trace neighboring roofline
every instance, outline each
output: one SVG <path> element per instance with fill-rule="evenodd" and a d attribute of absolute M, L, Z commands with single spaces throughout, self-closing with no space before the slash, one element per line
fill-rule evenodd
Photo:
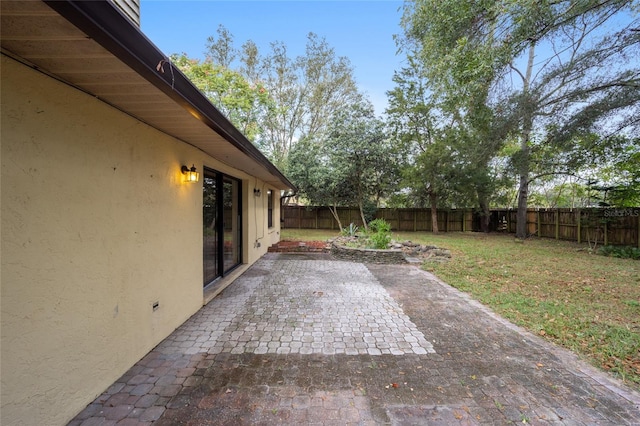
<path fill-rule="evenodd" d="M 162 52 L 134 25 L 130 21 L 117 6 L 108 0 L 95 1 L 51 0 L 43 0 L 46 4 L 93 39 L 103 47 L 178 104 L 246 155 L 256 161 L 295 192 L 296 187 L 203 95 L 183 73 L 172 64 L 167 56 Z M 156 70 L 159 64 L 164 64 L 164 72 Z"/>

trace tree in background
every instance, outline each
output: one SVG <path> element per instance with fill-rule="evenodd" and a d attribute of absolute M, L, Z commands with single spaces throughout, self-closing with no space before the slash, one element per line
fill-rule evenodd
<path fill-rule="evenodd" d="M 442 110 L 438 108 L 422 72 L 423 68 L 413 57 L 408 56 L 408 66 L 396 72 L 393 77 L 396 87 L 388 93 L 389 99 L 389 106 L 386 112 L 393 139 L 398 148 L 404 155 L 403 169 L 402 173 L 404 186 L 408 189 L 407 197 L 413 206 L 430 206 L 433 232 L 438 233 L 437 207 L 449 194 L 454 165 L 453 156 L 453 148 L 447 139 L 447 133 L 451 134 L 451 119 L 443 114 Z"/>
<path fill-rule="evenodd" d="M 400 44 L 407 56 L 408 66 L 395 73 L 394 80 L 396 87 L 388 93 L 390 106 L 386 112 L 395 138 L 406 154 L 405 182 L 418 206 L 429 205 L 431 209 L 432 229 L 437 232 L 437 208 L 446 202 L 466 207 L 476 205 L 480 207 L 483 229 L 488 232 L 490 200 L 495 190 L 491 162 L 503 143 L 493 112 L 486 104 L 488 85 L 475 80 L 473 86 L 449 85 L 446 89 L 439 86 L 429 77 L 430 71 L 421 58 L 416 45 L 410 40 L 403 40 Z M 484 82 L 490 81 L 485 75 Z"/>
<path fill-rule="evenodd" d="M 329 127 L 327 136 L 324 144 L 336 170 L 340 170 L 344 184 L 351 188 L 350 201 L 352 205 L 358 206 L 363 224 L 366 230 L 368 221 L 365 215 L 365 206 L 374 200 L 378 201 L 388 195 L 391 190 L 397 186 L 399 166 L 397 157 L 389 138 L 385 134 L 384 123 L 376 117 L 371 103 L 363 100 L 337 112 Z"/>
<path fill-rule="evenodd" d="M 616 136 L 606 146 L 605 152 L 598 155 L 599 158 L 605 158 L 599 167 L 591 169 L 594 188 L 599 188 L 600 193 L 598 198 L 607 206 L 618 207 L 636 207 L 640 205 L 640 138 L 631 138 Z"/>
<path fill-rule="evenodd" d="M 346 57 L 337 57 L 334 49 L 330 47 L 326 41 L 313 33 L 308 34 L 305 54 L 292 59 L 288 54 L 286 46 L 282 43 L 271 43 L 271 50 L 263 61 L 263 80 L 274 100 L 274 104 L 266 118 L 265 131 L 260 141 L 261 145 L 270 156 L 276 165 L 286 170 L 288 153 L 297 140 L 309 137 L 318 138 L 326 134 L 327 128 L 334 113 L 357 101 L 360 97 L 353 76 L 353 69 Z"/>
<path fill-rule="evenodd" d="M 341 231 L 343 229 L 343 225 L 338 214 L 337 208 L 348 204 L 349 197 L 352 187 L 341 169 L 334 168 L 331 157 L 326 154 L 324 145 L 308 137 L 298 142 L 290 152 L 290 158 L 289 177 L 298 185 L 299 195 L 307 200 L 311 205 L 328 206 Z"/>
<path fill-rule="evenodd" d="M 608 31 L 604 26 L 633 12 L 638 3 L 633 1 L 533 2 L 523 0 L 463 2 L 452 0 L 418 0 L 406 3 L 402 23 L 405 33 L 401 43 L 416 48 L 427 78 L 437 98 L 454 107 L 468 104 L 465 97 L 480 106 L 483 91 L 487 90 L 485 106 L 491 108 L 493 117 L 489 133 L 496 142 L 514 137 L 519 140 L 519 148 L 510 161 L 519 176 L 517 238 L 526 237 L 526 214 L 529 186 L 535 178 L 553 174 L 574 172 L 583 165 L 577 162 L 583 157 L 574 154 L 585 148 L 582 142 L 586 133 L 597 134 L 594 145 L 605 145 L 611 141 L 610 135 L 637 132 L 640 114 L 640 71 L 636 60 L 640 38 L 637 19 L 616 22 L 617 28 Z M 469 141 L 481 141 L 473 136 Z"/>
<path fill-rule="evenodd" d="M 298 184 L 301 194 L 312 204 L 330 206 L 333 215 L 342 230 L 342 225 L 337 213 L 337 206 L 348 205 L 358 206 L 365 230 L 368 222 L 365 212 L 367 204 L 378 201 L 388 196 L 389 192 L 397 187 L 399 166 L 398 159 L 389 140 L 385 135 L 383 122 L 375 117 L 372 105 L 363 100 L 343 109 L 336 114 L 328 127 L 326 134 L 318 139 L 306 138 L 299 142 L 291 151 L 289 171 L 291 178 Z"/>
<path fill-rule="evenodd" d="M 287 171 L 288 154 L 297 141 L 310 137 L 319 138 L 326 133 L 328 124 L 334 113 L 357 101 L 362 95 L 358 93 L 351 64 L 346 57 L 338 57 L 332 47 L 322 38 L 313 33 L 309 33 L 304 54 L 292 58 L 284 42 L 271 42 L 269 52 L 261 54 L 255 42 L 248 40 L 239 49 L 234 46 L 234 36 L 221 24 L 217 30 L 217 36 L 210 36 L 207 40 L 206 60 L 202 63 L 186 58 L 177 57 L 176 65 L 189 76 L 196 63 L 203 67 L 210 67 L 226 81 L 231 80 L 239 84 L 242 79 L 248 88 L 255 89 L 261 97 L 259 103 L 253 102 L 251 91 L 236 91 L 238 105 L 231 105 L 226 88 L 205 80 L 213 75 L 210 69 L 198 76 L 202 84 L 197 84 L 199 88 L 208 87 L 208 97 L 243 131 L 247 128 L 242 120 L 255 117 L 260 124 L 253 133 L 245 133 L 269 158 L 281 170 Z M 245 113 L 238 118 L 230 115 L 239 108 Z M 248 109 L 248 103 L 260 108 Z"/>
<path fill-rule="evenodd" d="M 249 83 L 241 74 L 207 60 L 203 61 L 188 58 L 184 53 L 180 55 L 172 55 L 171 60 L 221 112 L 250 140 L 256 140 L 264 131 L 264 118 L 272 102 L 265 87 L 261 83 L 253 84 Z"/>

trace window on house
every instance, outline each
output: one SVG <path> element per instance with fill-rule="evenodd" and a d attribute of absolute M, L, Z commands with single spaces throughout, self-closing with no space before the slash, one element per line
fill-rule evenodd
<path fill-rule="evenodd" d="M 268 206 L 267 210 L 268 218 L 268 228 L 272 228 L 273 226 L 273 219 L 274 193 L 272 190 L 268 190 L 267 193 L 267 200 Z"/>

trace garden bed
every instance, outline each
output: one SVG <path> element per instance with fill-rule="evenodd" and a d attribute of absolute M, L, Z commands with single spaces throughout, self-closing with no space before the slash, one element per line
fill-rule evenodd
<path fill-rule="evenodd" d="M 290 241 L 284 240 L 275 244 L 268 249 L 269 252 L 292 253 L 300 252 L 305 253 L 328 253 L 330 249 L 328 242 L 318 241 Z"/>
<path fill-rule="evenodd" d="M 383 264 L 416 263 L 422 263 L 426 261 L 439 262 L 445 262 L 451 258 L 451 254 L 449 250 L 440 248 L 435 246 L 422 245 L 408 241 L 390 243 L 387 249 L 374 249 L 366 247 L 365 239 L 353 236 L 351 237 L 338 237 L 330 240 L 332 256 L 338 259 L 357 262 Z"/>

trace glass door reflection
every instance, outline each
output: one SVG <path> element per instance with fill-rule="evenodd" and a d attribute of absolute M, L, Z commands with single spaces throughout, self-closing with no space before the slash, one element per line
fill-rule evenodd
<path fill-rule="evenodd" d="M 241 181 L 214 171 L 205 169 L 203 183 L 203 286 L 208 285 L 241 263 L 242 259 L 241 240 L 242 236 L 241 199 Z"/>

